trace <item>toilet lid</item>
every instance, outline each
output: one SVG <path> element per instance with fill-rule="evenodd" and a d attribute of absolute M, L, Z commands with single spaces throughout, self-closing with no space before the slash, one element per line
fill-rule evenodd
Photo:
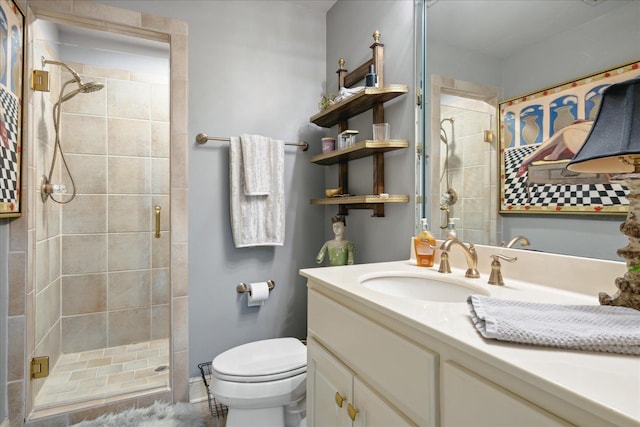
<path fill-rule="evenodd" d="M 212 362 L 212 368 L 214 375 L 218 378 L 227 380 L 248 382 L 253 381 L 269 381 L 282 378 L 286 378 L 306 371 L 306 346 L 296 338 L 277 338 L 252 342 L 232 348 L 218 355 Z"/>

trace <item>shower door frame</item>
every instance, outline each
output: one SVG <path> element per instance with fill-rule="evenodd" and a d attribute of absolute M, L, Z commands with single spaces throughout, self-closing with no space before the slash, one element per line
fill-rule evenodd
<path fill-rule="evenodd" d="M 170 53 L 170 257 L 170 387 L 130 395 L 118 396 L 99 402 L 87 402 L 58 408 L 41 413 L 32 412 L 35 395 L 32 390 L 30 376 L 30 363 L 34 353 L 35 341 L 34 337 L 35 301 L 34 287 L 35 275 L 35 205 L 41 200 L 38 196 L 39 178 L 35 176 L 35 137 L 32 133 L 33 114 L 25 114 L 26 177 L 27 245 L 25 304 L 26 324 L 23 336 L 18 338 L 26 344 L 12 343 L 24 348 L 23 404 L 19 408 L 23 414 L 10 414 L 11 419 L 25 419 L 27 423 L 49 416 L 80 416 L 84 413 L 91 413 L 93 418 L 100 413 L 100 406 L 108 413 L 114 403 L 137 407 L 146 406 L 155 400 L 174 402 L 188 401 L 189 370 L 188 365 L 188 271 L 187 267 L 188 251 L 188 127 L 187 92 L 188 60 L 187 55 L 188 27 L 186 23 L 176 20 L 85 1 L 29 0 L 27 7 L 27 43 L 30 48 L 34 42 L 29 27 L 36 19 L 40 19 L 169 43 Z M 30 49 L 26 59 L 25 82 L 29 81 L 30 69 L 40 69 L 38 64 L 39 58 L 32 58 Z M 24 95 L 26 108 L 32 108 L 32 90 L 26 87 Z"/>

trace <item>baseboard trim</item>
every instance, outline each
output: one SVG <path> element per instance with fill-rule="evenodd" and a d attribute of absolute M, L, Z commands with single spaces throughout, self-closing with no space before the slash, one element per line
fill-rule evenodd
<path fill-rule="evenodd" d="M 207 390 L 202 377 L 193 377 L 189 379 L 189 403 L 196 403 L 208 400 L 208 395 Z M 4 426 L 0 426 L 1 427 L 6 427 Z"/>

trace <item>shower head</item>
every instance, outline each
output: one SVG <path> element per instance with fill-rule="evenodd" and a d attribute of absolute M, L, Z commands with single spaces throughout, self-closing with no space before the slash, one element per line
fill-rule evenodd
<path fill-rule="evenodd" d="M 103 89 L 104 85 L 100 83 L 94 82 L 89 82 L 80 84 L 78 88 L 60 98 L 59 103 L 64 102 L 70 99 L 79 93 L 90 93 L 98 91 Z M 68 82 L 68 83 L 73 82 L 73 80 Z"/>
<path fill-rule="evenodd" d="M 100 83 L 94 82 L 88 82 L 84 84 L 83 84 L 79 90 L 83 93 L 90 93 L 98 91 L 102 89 L 103 89 L 104 85 Z"/>
<path fill-rule="evenodd" d="M 65 85 L 75 82 L 78 86 L 78 89 L 75 90 L 62 97 L 59 101 L 60 104 L 65 101 L 70 99 L 79 93 L 89 93 L 101 90 L 104 86 L 103 84 L 94 82 L 83 83 L 78 73 L 72 68 L 63 62 L 59 61 L 52 60 L 48 60 L 42 56 L 42 63 L 43 67 L 48 64 L 57 65 L 61 66 L 68 70 L 72 74 L 73 80 L 68 81 Z"/>

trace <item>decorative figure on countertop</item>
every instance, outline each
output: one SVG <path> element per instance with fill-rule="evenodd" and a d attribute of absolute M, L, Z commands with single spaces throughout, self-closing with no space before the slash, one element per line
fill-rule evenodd
<path fill-rule="evenodd" d="M 332 218 L 332 225 L 335 238 L 326 242 L 322 247 L 316 258 L 316 262 L 319 264 L 323 262 L 327 250 L 329 254 L 329 265 L 333 266 L 350 265 L 354 264 L 354 244 L 344 239 L 344 233 L 346 225 L 346 222 L 343 216 L 336 216 Z"/>

